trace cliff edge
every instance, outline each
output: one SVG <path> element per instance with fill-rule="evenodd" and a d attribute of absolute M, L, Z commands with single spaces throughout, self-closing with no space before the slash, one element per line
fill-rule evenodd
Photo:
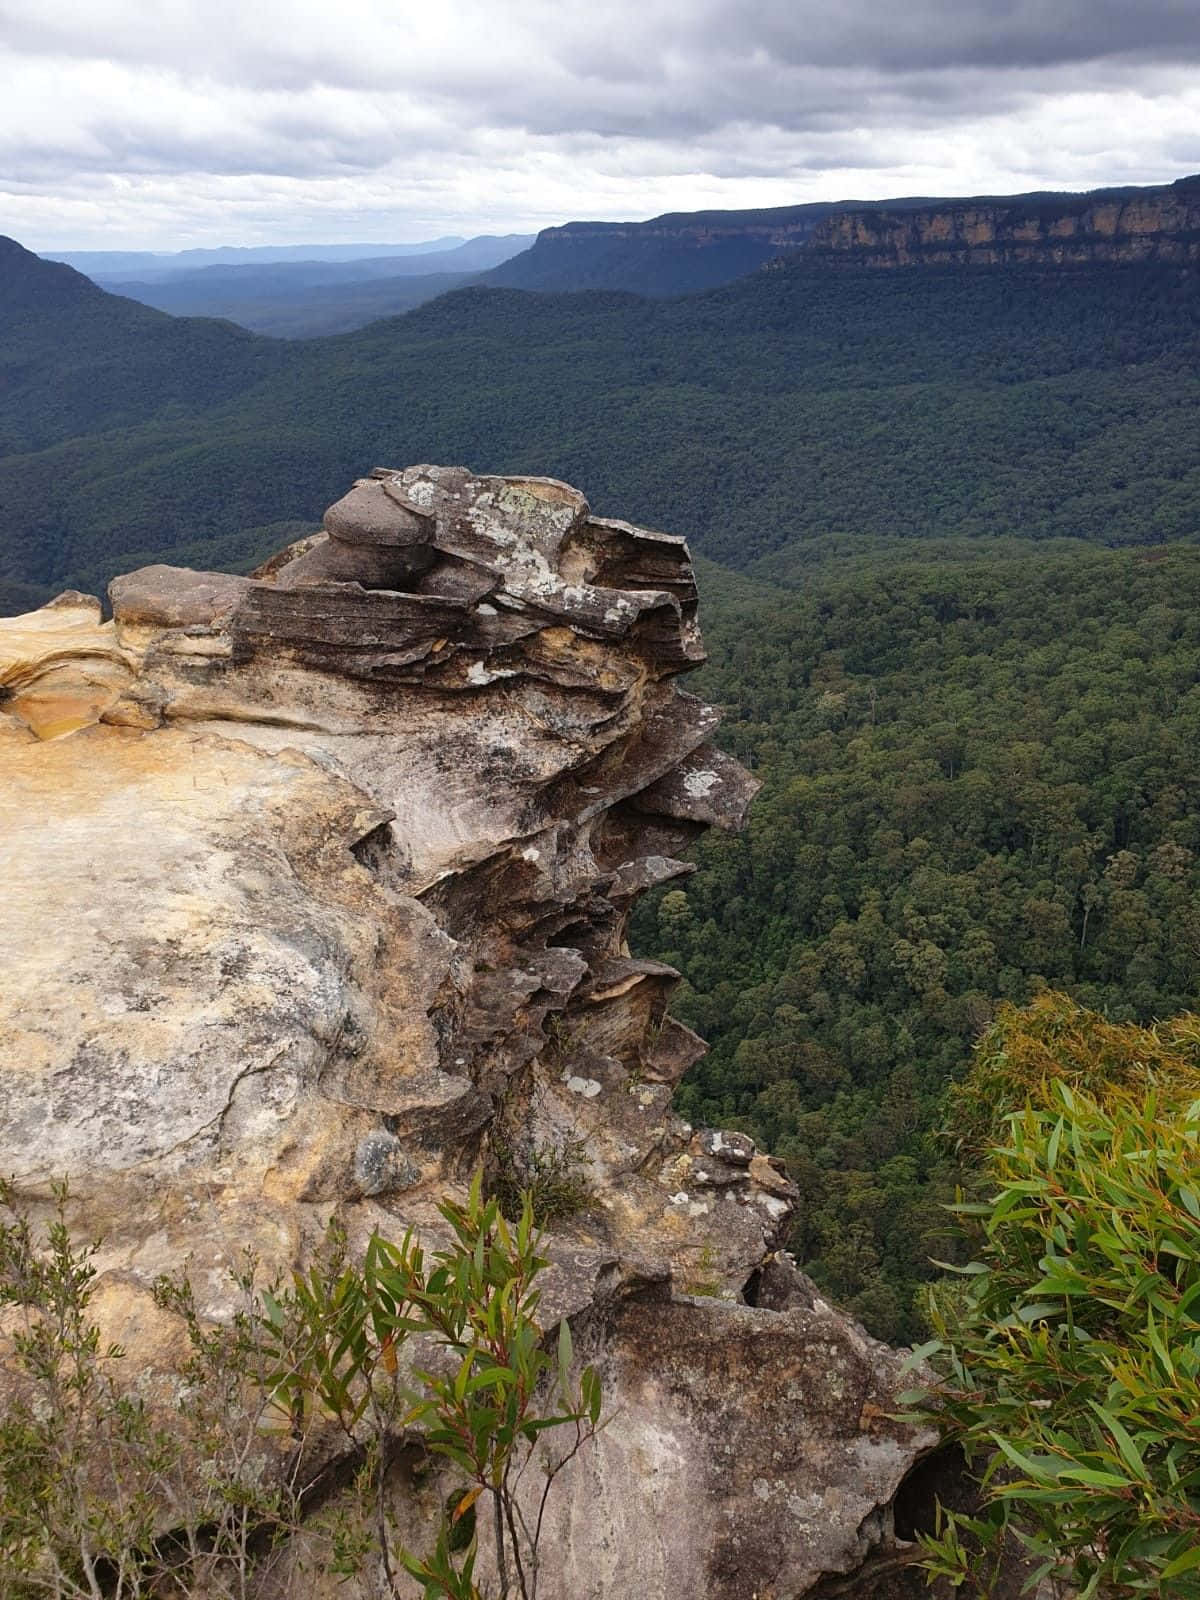
<path fill-rule="evenodd" d="M 1018 196 L 1008 200 L 971 200 L 895 210 L 885 205 L 831 215 L 814 226 L 804 253 L 806 263 L 827 266 L 872 266 L 1044 264 L 1055 266 L 1103 263 L 1154 263 L 1188 265 L 1200 261 L 1200 178 L 1192 177 L 1167 186 L 1128 191 L 1104 191 L 1076 196 Z"/>
<path fill-rule="evenodd" d="M 0 826 L 7 884 L 0 912 L 0 1167 L 36 1209 L 66 1175 L 79 1231 L 104 1238 L 96 1309 L 147 1384 L 171 1368 L 180 1333 L 149 1292 L 157 1274 L 188 1272 L 206 1318 L 230 1316 L 231 1272 L 249 1247 L 270 1276 L 307 1262 L 335 1215 L 359 1249 L 371 1233 L 438 1232 L 437 1202 L 483 1164 L 549 1154 L 576 1162 L 585 1203 L 550 1232 L 544 1318 L 572 1317 L 577 1346 L 602 1369 L 609 1423 L 558 1495 L 542 1581 L 545 1600 L 634 1594 L 656 1600 L 804 1595 L 830 1575 L 859 1574 L 837 1593 L 882 1594 L 864 1573 L 908 1548 L 913 1480 L 934 1438 L 892 1421 L 902 1360 L 828 1305 L 778 1252 L 795 1198 L 784 1171 L 742 1135 L 691 1129 L 670 1110 L 673 1086 L 704 1046 L 666 1012 L 675 973 L 629 953 L 625 924 L 638 894 L 690 871 L 679 853 L 708 825 L 738 826 L 756 785 L 710 742 L 717 715 L 675 682 L 702 658 L 693 572 L 684 541 L 591 515 L 584 497 L 563 483 L 422 466 L 364 477 L 325 516 L 325 532 L 284 550 L 251 578 L 150 566 L 111 585 L 112 619 L 78 593 L 0 625 Z"/>

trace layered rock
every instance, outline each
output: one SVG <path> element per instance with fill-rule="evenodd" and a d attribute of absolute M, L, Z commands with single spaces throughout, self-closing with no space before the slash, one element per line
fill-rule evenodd
<path fill-rule="evenodd" d="M 542 230 L 532 247 L 492 270 L 486 277 L 492 285 L 541 290 L 622 289 L 657 296 L 715 286 L 764 267 L 779 268 L 790 263 L 817 267 L 1040 263 L 1053 266 L 1114 261 L 1191 264 L 1200 259 L 1200 177 L 1165 185 L 1096 190 L 1081 194 L 1043 193 L 939 199 L 914 197 L 880 202 L 821 202 L 751 211 L 713 211 L 666 215 L 644 222 L 575 222 Z"/>
<path fill-rule="evenodd" d="M 795 1595 L 893 1544 L 892 1496 L 932 1440 L 889 1421 L 901 1363 L 817 1298 L 777 1252 L 795 1196 L 784 1172 L 741 1135 L 692 1130 L 671 1111 L 672 1088 L 703 1045 L 666 1013 L 674 972 L 630 954 L 624 930 L 636 896 L 691 870 L 679 854 L 705 826 L 739 824 L 755 784 L 710 742 L 717 717 L 674 681 L 702 659 L 692 568 L 683 541 L 591 515 L 583 496 L 559 482 L 419 467 L 373 473 L 328 512 L 323 533 L 281 552 L 251 579 L 152 566 L 112 584 L 112 621 L 81 595 L 0 625 L 0 821 L 7 891 L 0 914 L 0 1092 L 5 1108 L 0 1167 L 36 1205 L 67 1175 L 80 1228 L 104 1238 L 99 1310 L 140 1371 L 168 1370 L 179 1333 L 149 1294 L 156 1274 L 188 1270 L 206 1316 L 228 1315 L 231 1269 L 249 1246 L 270 1275 L 304 1263 L 336 1214 L 358 1248 L 373 1230 L 437 1229 L 436 1204 L 479 1164 L 549 1156 L 575 1166 L 587 1203 L 552 1230 L 545 1320 L 568 1314 L 606 1375 L 613 1420 L 560 1493 L 546 1597 L 623 1594 L 615 1572 L 632 1548 L 646 1561 L 646 1597 Z"/>
<path fill-rule="evenodd" d="M 1193 179 L 1160 188 L 1069 197 L 1016 197 L 1010 201 L 949 201 L 917 209 L 891 210 L 884 206 L 830 215 L 815 226 L 806 248 L 806 258 L 822 264 L 871 266 L 1045 264 L 1058 266 L 1102 262 L 1145 262 L 1184 264 L 1200 262 L 1200 180 Z"/>

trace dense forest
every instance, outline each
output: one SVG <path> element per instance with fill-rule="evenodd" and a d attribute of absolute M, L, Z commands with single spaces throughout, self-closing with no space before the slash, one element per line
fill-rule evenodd
<path fill-rule="evenodd" d="M 736 568 L 785 573 L 803 553 L 869 539 L 1007 535 L 1145 544 L 1197 536 L 1200 492 L 1200 274 L 1159 266 L 826 272 L 792 261 L 705 294 L 655 302 L 620 293 L 551 295 L 469 288 L 347 336 L 283 345 L 220 324 L 156 319 L 133 338 L 115 322 L 110 348 L 97 335 L 61 338 L 62 313 L 0 330 L 0 415 L 10 451 L 0 462 L 0 498 L 8 530 L 0 573 L 23 599 L 66 585 L 94 590 L 133 563 L 182 557 L 205 566 L 254 561 L 270 544 L 243 534 L 276 522 L 315 521 L 352 478 L 376 464 L 462 460 L 479 470 L 547 472 L 582 486 L 596 509 L 687 534 L 697 550 Z M 143 393 L 136 362 L 166 328 L 177 342 L 169 398 L 151 417 L 115 410 L 111 397 Z M 89 287 L 106 319 L 155 314 Z M 20 373 L 34 360 L 41 376 L 28 392 Z"/>
<path fill-rule="evenodd" d="M 712 657 L 698 687 L 725 707 L 724 741 L 766 784 L 742 836 L 710 838 L 698 848 L 699 873 L 639 912 L 637 944 L 679 966 L 687 978 L 674 1009 L 713 1043 L 679 1094 L 682 1111 L 697 1123 L 738 1124 L 785 1158 L 803 1193 L 793 1247 L 818 1281 L 886 1338 L 914 1338 L 922 1329 L 913 1294 L 952 1248 L 945 1209 L 961 1176 L 944 1127 L 946 1085 L 965 1071 L 973 1043 L 1004 1001 L 1022 1002 L 1049 986 L 1116 1021 L 1145 1021 L 1195 1007 L 1200 954 L 1200 796 L 1194 776 L 1200 740 L 1200 551 L 1193 546 L 1117 551 L 966 540 L 843 556 L 809 568 L 791 591 L 704 567 L 705 633 Z"/>
<path fill-rule="evenodd" d="M 786 1158 L 803 1192 L 794 1246 L 815 1277 L 885 1337 L 917 1335 L 916 1290 L 947 1250 L 945 1207 L 961 1175 L 942 1128 L 945 1093 L 1000 1004 L 1054 987 L 1113 1020 L 1145 1021 L 1193 1007 L 1200 960 L 1200 548 L 1200 273 L 1148 266 L 825 272 L 792 260 L 703 295 L 656 302 L 617 292 L 550 295 L 470 288 L 347 336 L 283 345 L 219 323 L 169 319 L 7 245 L 1 248 L 0 491 L 0 607 L 22 610 L 67 585 L 97 591 L 114 572 L 158 560 L 244 570 L 315 522 L 351 479 L 375 464 L 462 460 L 481 470 L 550 472 L 582 486 L 597 510 L 685 533 L 704 556 L 703 617 L 712 657 L 699 688 L 727 708 L 723 739 L 766 780 L 745 835 L 702 844 L 697 875 L 639 914 L 638 945 L 676 963 L 687 977 L 677 1009 L 714 1044 L 680 1095 L 694 1121 L 738 1123 Z"/>

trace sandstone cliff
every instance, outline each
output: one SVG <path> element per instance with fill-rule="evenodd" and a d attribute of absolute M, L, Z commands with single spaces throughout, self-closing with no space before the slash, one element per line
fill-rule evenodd
<path fill-rule="evenodd" d="M 1028 263 L 1059 265 L 1114 261 L 1188 263 L 1200 260 L 1200 177 L 1166 185 L 1105 189 L 1079 194 L 1044 192 L 1018 195 L 819 202 L 757 210 L 676 213 L 640 222 L 574 222 L 542 230 L 532 246 L 485 275 L 490 285 L 547 291 L 615 288 L 651 296 L 696 292 L 787 261 L 818 267 Z"/>
<path fill-rule="evenodd" d="M 927 208 L 897 211 L 882 207 L 831 215 L 815 225 L 805 250 L 805 259 L 817 265 L 891 267 L 918 265 L 1042 263 L 1060 265 L 1106 262 L 1194 263 L 1200 259 L 1200 180 L 1187 180 L 1165 188 L 1075 197 L 1016 197 L 1012 200 L 945 202 Z"/>
<path fill-rule="evenodd" d="M 550 1600 L 629 1595 L 662 1600 L 803 1595 L 830 1575 L 861 1574 L 847 1594 L 883 1594 L 864 1572 L 912 1531 L 913 1471 L 934 1441 L 891 1421 L 901 1360 L 823 1302 L 777 1251 L 794 1201 L 785 1173 L 743 1136 L 688 1128 L 670 1110 L 672 1087 L 703 1046 L 665 1011 L 674 973 L 629 953 L 624 927 L 637 894 L 690 871 L 678 854 L 705 826 L 739 824 L 755 784 L 710 743 L 717 717 L 674 681 L 702 658 L 692 568 L 683 541 L 593 516 L 579 493 L 550 479 L 478 478 L 461 469 L 418 467 L 363 478 L 325 517 L 325 533 L 285 550 L 251 579 L 152 566 L 112 584 L 113 620 L 75 593 L 30 616 L 0 621 L 0 825 L 6 881 L 0 917 L 0 1167 L 37 1206 L 56 1177 L 70 1175 L 77 1226 L 104 1239 L 99 1311 L 139 1373 L 169 1370 L 179 1333 L 148 1292 L 157 1273 L 188 1271 L 209 1318 L 229 1315 L 230 1271 L 248 1245 L 270 1273 L 304 1263 L 336 1214 L 358 1248 L 372 1231 L 437 1230 L 436 1204 L 496 1149 L 581 1149 L 592 1201 L 553 1231 L 545 1320 L 566 1314 L 603 1374 L 611 1421 L 557 1499 L 542 1593 Z"/>

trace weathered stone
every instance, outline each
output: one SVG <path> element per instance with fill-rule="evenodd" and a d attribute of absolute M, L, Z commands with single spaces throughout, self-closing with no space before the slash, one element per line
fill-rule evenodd
<path fill-rule="evenodd" d="M 716 1157 L 731 1165 L 739 1167 L 749 1167 L 756 1153 L 754 1142 L 745 1134 L 724 1130 L 704 1129 L 697 1135 L 697 1142 L 703 1154 Z"/>
<path fill-rule="evenodd" d="M 400 1141 L 392 1134 L 381 1128 L 366 1135 L 358 1144 L 354 1160 L 354 1178 L 361 1193 L 366 1196 L 374 1196 L 394 1190 L 409 1188 L 419 1180 L 422 1171 L 406 1155 Z"/>
<path fill-rule="evenodd" d="M 184 628 L 209 626 L 228 615 L 251 586 L 251 579 L 226 574 L 204 573 L 160 564 L 114 579 L 109 590 L 115 620 L 126 627 L 138 624 L 155 628 Z"/>
<path fill-rule="evenodd" d="M 155 566 L 113 584 L 114 622 L 80 595 L 0 626 L 0 825 L 7 891 L 0 905 L 0 1166 L 36 1208 L 66 1174 L 80 1231 L 104 1235 L 96 1306 L 141 1372 L 170 1367 L 179 1332 L 149 1292 L 158 1274 L 189 1271 L 204 1316 L 230 1315 L 232 1272 L 249 1246 L 270 1278 L 307 1264 L 334 1215 L 357 1252 L 373 1230 L 441 1237 L 437 1205 L 500 1147 L 578 1152 L 588 1202 L 551 1232 L 543 1319 L 571 1315 L 607 1373 L 611 1422 L 559 1498 L 541 1590 L 549 1600 L 623 1594 L 632 1551 L 645 1600 L 787 1594 L 890 1546 L 888 1501 L 928 1438 L 880 1420 L 899 1382 L 899 1362 L 771 1262 L 796 1199 L 783 1171 L 740 1134 L 694 1133 L 670 1108 L 671 1089 L 704 1045 L 665 1012 L 675 973 L 629 954 L 625 925 L 636 894 L 692 870 L 673 853 L 710 823 L 738 823 L 756 783 L 710 744 L 717 716 L 675 686 L 676 675 L 702 658 L 693 575 L 683 541 L 593 517 L 579 492 L 548 479 L 475 477 L 464 469 L 423 466 L 364 478 L 327 516 L 325 535 L 299 542 L 247 579 Z"/>
<path fill-rule="evenodd" d="M 639 810 L 725 828 L 741 827 L 758 784 L 732 758 L 710 746 L 703 745 L 683 758 L 662 778 L 639 793 L 635 802 Z"/>
<path fill-rule="evenodd" d="M 593 1448 L 570 1465 L 571 1483 L 549 1503 L 547 1543 L 556 1556 L 544 1586 L 548 1600 L 606 1600 L 634 1593 L 669 1600 L 746 1600 L 752 1596 L 799 1597 L 828 1574 L 851 1574 L 875 1551 L 896 1547 L 891 1502 L 918 1454 L 936 1440 L 889 1420 L 901 1382 L 899 1357 L 822 1301 L 784 1311 L 668 1297 L 664 1287 L 648 1287 L 593 1318 L 573 1323 L 579 1356 L 598 1365 L 611 1415 Z"/>
<path fill-rule="evenodd" d="M 0 705 L 5 713 L 42 740 L 58 738 L 92 723 L 119 699 L 130 678 L 130 659 L 120 647 L 112 624 L 102 624 L 100 601 L 73 591 L 60 596 L 37 612 L 6 619 L 0 634 Z"/>
<path fill-rule="evenodd" d="M 303 543 L 289 560 L 280 563 L 269 572 L 259 572 L 255 576 L 270 576 L 280 587 L 289 588 L 313 582 L 352 582 L 371 589 L 412 590 L 418 578 L 436 561 L 436 555 L 430 546 L 349 545 L 325 533 Z"/>
<path fill-rule="evenodd" d="M 430 544 L 432 518 L 427 511 L 418 507 L 405 497 L 388 495 L 385 483 L 364 478 L 350 492 L 326 511 L 324 521 L 325 530 L 341 543 L 357 547 L 375 545 L 405 547 Z"/>
<path fill-rule="evenodd" d="M 631 900 L 647 890 L 679 877 L 690 875 L 697 870 L 696 865 L 655 854 L 634 862 L 626 863 L 616 870 L 604 888 L 609 899 L 615 901 Z"/>

